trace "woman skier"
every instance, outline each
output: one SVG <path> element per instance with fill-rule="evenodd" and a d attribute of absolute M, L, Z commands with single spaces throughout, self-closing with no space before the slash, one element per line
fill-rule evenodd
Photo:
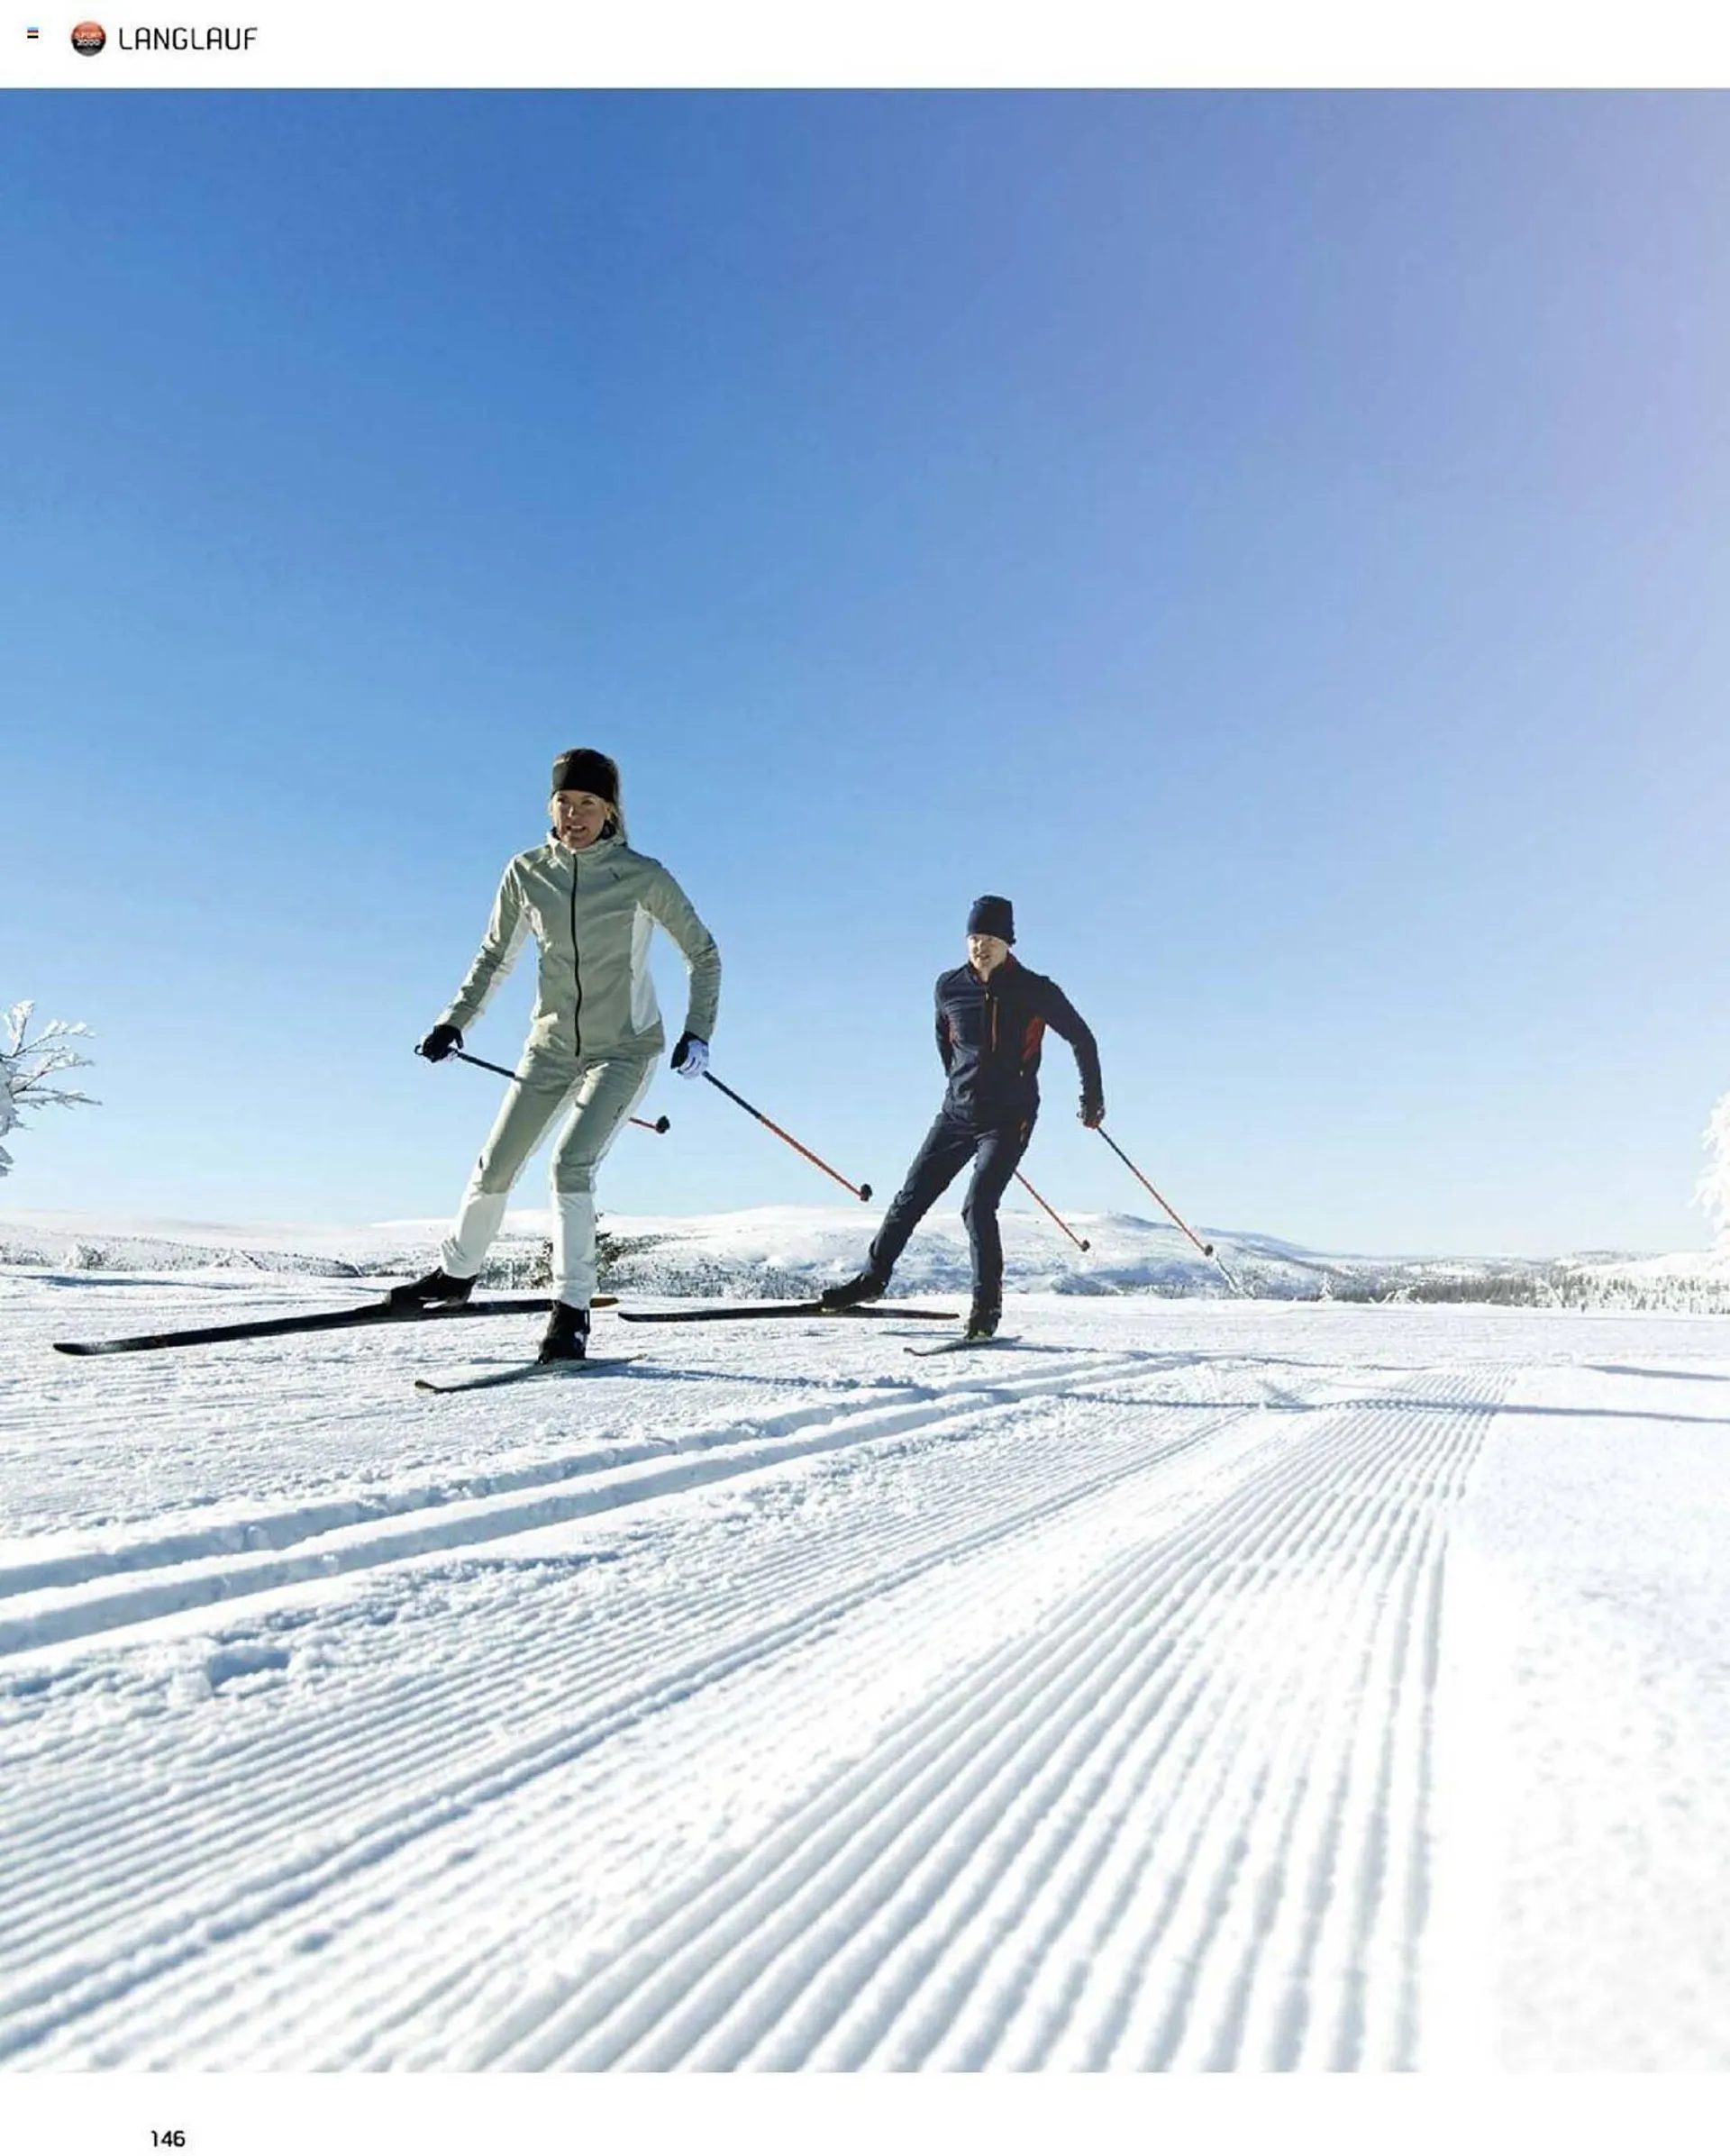
<path fill-rule="evenodd" d="M 942 1106 L 882 1223 L 862 1272 L 822 1294 L 825 1308 L 845 1308 L 882 1296 L 899 1256 L 918 1223 L 970 1160 L 974 1168 L 963 1209 L 972 1257 L 973 1295 L 966 1337 L 985 1340 L 995 1334 L 1000 1317 L 1004 1266 L 997 1208 L 1030 1140 L 1039 1105 L 1037 1078 L 1043 1034 L 1048 1026 L 1073 1049 L 1081 1078 L 1080 1121 L 1097 1129 L 1106 1116 L 1100 1066 L 1094 1035 L 1054 981 L 1017 963 L 1008 948 L 1015 939 L 1011 901 L 989 894 L 975 901 L 967 922 L 968 964 L 941 975 L 935 985 L 936 1042 L 948 1080 Z"/>
<path fill-rule="evenodd" d="M 669 1060 L 688 1079 L 704 1072 L 717 1011 L 721 964 L 715 941 L 667 869 L 627 845 L 617 766 L 608 755 L 587 748 L 566 751 L 552 765 L 550 841 L 513 859 L 505 869 L 488 928 L 465 982 L 416 1051 L 435 1063 L 455 1051 L 531 933 L 539 946 L 539 987 L 531 1029 L 514 1083 L 476 1163 L 435 1270 L 391 1292 L 396 1305 L 448 1305 L 466 1301 L 503 1219 L 509 1191 L 551 1122 L 568 1104 L 572 1111 L 551 1159 L 554 1301 L 538 1359 L 545 1362 L 584 1359 L 596 1282 L 594 1179 L 598 1162 L 647 1088 L 665 1038 L 646 958 L 656 923 L 667 930 L 685 959 L 691 978 L 685 1025 Z"/>

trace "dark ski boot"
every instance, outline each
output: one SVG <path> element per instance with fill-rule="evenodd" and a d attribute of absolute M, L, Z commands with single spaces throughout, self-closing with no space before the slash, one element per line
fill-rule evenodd
<path fill-rule="evenodd" d="M 449 1306 L 467 1303 L 475 1285 L 475 1278 L 457 1278 L 439 1268 L 418 1280 L 390 1289 L 387 1300 L 391 1306 L 422 1308 L 433 1305 Z"/>
<path fill-rule="evenodd" d="M 986 1340 L 996 1336 L 1001 1316 L 1000 1305 L 984 1301 L 976 1296 L 970 1309 L 964 1337 L 970 1340 Z"/>
<path fill-rule="evenodd" d="M 555 1301 L 551 1306 L 547 1327 L 536 1360 L 542 1364 L 585 1360 L 589 1329 L 589 1313 L 587 1307 Z"/>
<path fill-rule="evenodd" d="M 888 1278 L 868 1269 L 853 1278 L 823 1290 L 819 1299 L 821 1307 L 825 1310 L 841 1310 L 879 1299 L 888 1286 Z"/>

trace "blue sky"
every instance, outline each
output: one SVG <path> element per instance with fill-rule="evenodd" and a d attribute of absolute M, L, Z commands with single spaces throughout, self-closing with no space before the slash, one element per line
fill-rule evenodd
<path fill-rule="evenodd" d="M 495 1106 L 496 1080 L 408 1053 L 462 978 L 507 855 L 539 840 L 551 755 L 587 742 L 622 762 L 634 841 L 671 867 L 719 936 L 727 969 L 715 1069 L 857 1180 L 892 1189 L 939 1098 L 928 998 L 980 890 L 1013 896 L 1024 959 L 1060 978 L 1099 1034 L 1113 1133 L 1190 1220 L 1337 1249 L 1532 1251 L 1700 1244 L 1699 1133 L 1730 1076 L 1730 732 L 1722 706 L 1730 669 L 1730 106 L 1717 95 L 70 95 L 4 98 L 0 371 L 0 997 L 94 1025 L 97 1109 L 41 1115 L 16 1137 L 0 1204 L 205 1217 L 357 1220 L 448 1212 Z M 622 1135 L 602 1187 L 612 1211 L 698 1211 L 842 1195 L 714 1092 L 662 1077 L 650 1100 L 674 1131 Z M 1060 1207 L 1150 1209 L 1108 1151 L 1074 1124 L 1072 1066 L 1053 1043 L 1029 1175 Z M 469 1040 L 475 1053 L 513 1060 L 529 1000 L 526 964 Z M 683 974 L 669 948 L 657 970 L 676 1023 Z"/>

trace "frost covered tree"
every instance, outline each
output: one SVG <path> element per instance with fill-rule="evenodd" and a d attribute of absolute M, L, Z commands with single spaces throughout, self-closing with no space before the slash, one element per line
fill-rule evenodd
<path fill-rule="evenodd" d="M 1698 1178 L 1694 1201 L 1705 1210 L 1715 1229 L 1720 1247 L 1730 1248 L 1730 1092 L 1719 1098 L 1701 1140 L 1708 1154 L 1708 1165 Z"/>
<path fill-rule="evenodd" d="M 34 1003 L 25 1000 L 10 1007 L 0 1025 L 0 1139 L 22 1125 L 25 1110 L 39 1105 L 99 1105 L 89 1096 L 50 1082 L 67 1070 L 89 1066 L 90 1060 L 72 1043 L 90 1033 L 86 1023 L 50 1020 L 32 1039 L 28 1033 Z M 0 1143 L 0 1177 L 9 1172 L 13 1160 L 4 1145 Z"/>

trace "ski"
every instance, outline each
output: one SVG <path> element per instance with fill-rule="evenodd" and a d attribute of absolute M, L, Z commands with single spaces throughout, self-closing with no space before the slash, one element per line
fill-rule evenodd
<path fill-rule="evenodd" d="M 55 1351 L 75 1356 L 114 1354 L 340 1329 L 368 1324 L 495 1315 L 544 1313 L 551 1306 L 548 1298 L 497 1298 L 442 1306 L 399 1306 L 382 1300 L 345 1309 L 91 1342 L 53 1342 Z M 597 1304 L 614 1299 L 596 1298 Z"/>
<path fill-rule="evenodd" d="M 952 1320 L 959 1314 L 897 1305 L 867 1307 L 860 1305 L 831 1309 L 815 1301 L 778 1304 L 757 1303 L 711 1309 L 654 1313 L 621 1310 L 617 1314 L 624 1322 L 648 1323 L 687 1323 L 814 1316 L 841 1318 L 903 1318 L 926 1320 Z"/>
<path fill-rule="evenodd" d="M 442 1395 L 492 1388 L 539 1377 L 565 1378 L 607 1372 L 636 1362 L 637 1357 L 589 1358 L 550 1363 L 531 1362 L 465 1378 L 440 1381 L 417 1377 L 414 1388 L 422 1393 Z"/>
<path fill-rule="evenodd" d="M 911 1355 L 924 1357 L 991 1349 L 1016 1344 L 1019 1335 L 995 1335 L 990 1337 L 977 1339 L 962 1336 L 927 1346 L 910 1346 L 904 1351 Z"/>

